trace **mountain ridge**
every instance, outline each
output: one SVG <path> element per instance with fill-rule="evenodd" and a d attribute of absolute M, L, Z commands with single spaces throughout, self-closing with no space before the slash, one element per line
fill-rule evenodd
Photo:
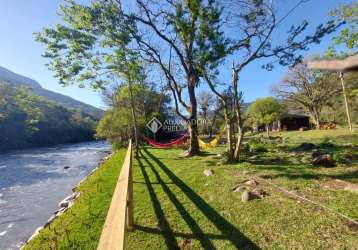
<path fill-rule="evenodd" d="M 7 82 L 16 86 L 22 86 L 29 87 L 35 94 L 43 97 L 48 100 L 52 101 L 60 105 L 70 109 L 79 109 L 83 112 L 88 114 L 97 119 L 99 119 L 103 115 L 104 111 L 91 105 L 77 100 L 71 97 L 43 88 L 40 83 L 33 79 L 14 72 L 1 66 L 0 67 L 0 82 Z"/>

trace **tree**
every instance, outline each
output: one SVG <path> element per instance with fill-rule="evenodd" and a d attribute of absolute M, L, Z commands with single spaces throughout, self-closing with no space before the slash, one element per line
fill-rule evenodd
<path fill-rule="evenodd" d="M 354 54 L 357 52 L 358 48 L 358 2 L 354 2 L 350 4 L 342 5 L 336 9 L 330 12 L 330 15 L 337 20 L 344 23 L 344 24 L 338 35 L 333 38 L 333 41 L 327 52 L 327 58 L 333 58 L 339 56 L 344 56 L 348 54 Z M 336 52 L 336 48 L 342 46 L 343 44 L 345 51 L 341 51 L 344 55 L 338 55 L 342 53 Z"/>
<path fill-rule="evenodd" d="M 108 80 L 104 77 L 110 75 L 118 77 L 129 72 L 127 66 L 132 65 L 132 59 L 136 60 L 139 54 L 149 63 L 156 64 L 166 77 L 174 98 L 176 106 L 181 105 L 188 112 L 187 116 L 181 113 L 179 107 L 176 108 L 177 113 L 189 124 L 190 143 L 187 155 L 193 155 L 199 153 L 199 147 L 197 139 L 197 102 L 194 89 L 198 86 L 201 75 L 198 66 L 199 62 L 206 64 L 211 67 L 219 63 L 221 58 L 222 44 L 226 42 L 219 38 L 222 34 L 220 30 L 221 10 L 216 2 L 212 0 L 206 2 L 198 0 L 186 1 L 147 1 L 137 0 L 130 6 L 123 6 L 121 0 L 93 1 L 88 5 L 79 4 L 72 0 L 68 0 L 61 8 L 60 14 L 64 20 L 64 24 L 59 24 L 52 28 L 47 28 L 41 33 L 37 35 L 37 39 L 47 45 L 45 56 L 50 58 L 50 69 L 54 70 L 62 84 L 68 84 L 75 80 L 82 86 L 87 83 L 96 88 L 101 87 Z M 175 74 L 167 61 L 169 49 L 173 51 L 171 61 L 175 66 Z M 185 102 L 182 93 L 183 88 L 187 90 L 189 104 Z"/>
<path fill-rule="evenodd" d="M 7 83 L 0 83 L 0 129 L 2 133 L 0 135 L 0 150 L 21 148 L 33 146 L 45 146 L 57 144 L 93 140 L 95 121 L 89 115 L 77 110 L 70 110 L 47 100 L 34 94 L 30 89 L 22 87 L 16 87 Z"/>
<path fill-rule="evenodd" d="M 347 125 L 346 108 L 344 98 L 340 95 L 332 95 L 327 104 L 328 105 L 322 106 L 321 118 L 327 121 L 332 121 L 345 126 Z M 358 80 L 358 72 L 346 72 L 344 75 L 345 88 L 347 95 L 348 99 L 348 103 L 353 123 L 358 123 Z M 342 91 L 342 88 L 340 87 L 341 83 L 338 75 L 335 73 L 324 72 L 324 74 L 327 74 L 326 88 L 331 89 L 337 88 L 338 93 Z"/>
<path fill-rule="evenodd" d="M 201 65 L 203 64 L 210 68 L 215 68 L 221 61 L 227 40 L 223 39 L 223 34 L 221 29 L 222 19 L 221 17 L 222 9 L 216 0 L 204 1 L 199 0 L 183 1 L 148 1 L 136 0 L 137 10 L 129 12 L 128 16 L 137 22 L 137 26 L 141 27 L 135 36 L 138 47 L 142 55 L 148 62 L 156 64 L 166 77 L 168 86 L 172 93 L 177 114 L 188 124 L 190 138 L 189 147 L 187 154 L 189 156 L 199 153 L 197 118 L 197 101 L 195 90 L 199 83 L 202 76 Z M 189 102 L 185 101 L 184 96 L 188 96 Z M 180 110 L 186 110 L 187 115 Z"/>
<path fill-rule="evenodd" d="M 208 133 L 209 132 L 208 119 L 208 112 L 210 111 L 210 107 L 214 104 L 214 100 L 213 96 L 210 92 L 204 91 L 203 91 L 199 93 L 198 97 L 198 101 L 201 111 L 204 124 L 204 129 L 205 127 L 204 133 Z"/>
<path fill-rule="evenodd" d="M 322 109 L 339 90 L 337 86 L 328 83 L 332 78 L 331 74 L 324 73 L 317 71 L 312 71 L 304 64 L 297 64 L 294 68 L 290 69 L 284 78 L 273 88 L 273 92 L 279 97 L 287 101 L 292 104 L 297 108 L 298 107 L 309 113 L 317 129 L 319 129 L 321 120 L 320 115 Z"/>
<path fill-rule="evenodd" d="M 260 98 L 258 99 L 249 106 L 248 109 L 247 113 L 250 118 L 257 124 L 255 125 L 265 124 L 267 135 L 269 135 L 269 125 L 273 122 L 278 120 L 284 112 L 284 108 L 283 105 L 272 97 L 268 97 L 266 98 Z"/>
<path fill-rule="evenodd" d="M 276 62 L 284 66 L 293 65 L 301 61 L 302 56 L 297 52 L 307 50 L 309 45 L 313 43 L 319 43 L 324 36 L 336 30 L 341 22 L 330 21 L 325 25 L 318 25 L 315 32 L 310 35 L 303 35 L 308 26 L 308 22 L 305 20 L 300 24 L 296 26 L 292 25 L 287 32 L 285 40 L 279 42 L 273 39 L 274 35 L 278 32 L 283 32 L 278 29 L 281 23 L 299 6 L 306 1 L 301 0 L 291 9 L 286 12 L 282 17 L 279 17 L 279 12 L 276 7 L 274 1 L 268 0 L 247 0 L 243 1 L 233 0 L 227 0 L 225 7 L 227 11 L 228 28 L 231 42 L 229 47 L 226 51 L 226 56 L 230 56 L 234 59 L 232 67 L 232 79 L 230 85 L 232 92 L 232 99 L 228 100 L 218 91 L 217 84 L 214 84 L 216 76 L 216 72 L 214 72 L 203 65 L 203 70 L 205 73 L 207 82 L 210 88 L 222 101 L 225 107 L 227 102 L 232 102 L 234 108 L 228 111 L 226 116 L 228 145 L 231 156 L 235 161 L 239 158 L 244 134 L 244 121 L 242 112 L 243 108 L 243 95 L 239 89 L 239 74 L 251 63 L 258 60 L 264 60 L 264 68 L 268 70 L 272 69 Z M 231 122 L 236 122 L 238 138 L 236 143 L 231 143 L 232 132 L 228 130 L 232 128 Z"/>
<path fill-rule="evenodd" d="M 61 6 L 59 13 L 63 20 L 63 24 L 58 24 L 52 28 L 46 28 L 40 33 L 36 33 L 36 39 L 46 45 L 46 50 L 44 56 L 50 59 L 48 66 L 52 70 L 56 72 L 55 76 L 59 79 L 61 84 L 66 85 L 76 82 L 82 87 L 88 85 L 95 89 L 103 89 L 106 84 L 114 79 L 118 79 L 125 82 L 129 87 L 129 96 L 132 97 L 131 90 L 131 85 L 140 80 L 138 77 L 141 77 L 142 65 L 136 52 L 130 49 L 131 38 L 130 33 L 135 27 L 134 23 L 127 19 L 123 18 L 123 13 L 119 4 L 115 1 L 93 1 L 88 5 L 83 5 L 72 0 L 68 0 L 65 4 Z M 135 145 L 137 146 L 137 137 L 136 115 L 132 106 L 132 121 L 135 138 Z M 130 103 L 134 102 L 133 98 L 130 98 Z"/>
<path fill-rule="evenodd" d="M 114 88 L 109 88 L 110 90 L 106 91 L 105 98 L 113 101 L 109 109 L 100 121 L 96 131 L 97 131 L 96 136 L 99 138 L 104 138 L 110 141 L 114 146 L 121 146 L 125 144 L 130 137 L 132 124 L 132 104 L 130 100 L 129 87 L 127 84 L 123 84 Z M 133 104 L 134 110 L 137 115 L 136 118 L 138 133 L 144 134 L 146 123 L 154 116 L 160 119 L 165 118 L 170 100 L 168 95 L 159 92 L 151 88 L 151 86 L 144 83 L 136 83 L 132 85 L 132 93 L 134 102 Z"/>

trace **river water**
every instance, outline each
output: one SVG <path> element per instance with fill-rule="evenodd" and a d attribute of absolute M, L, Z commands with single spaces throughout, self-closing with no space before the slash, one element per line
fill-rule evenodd
<path fill-rule="evenodd" d="M 84 143 L 62 145 L 53 147 L 30 149 L 0 153 L 0 250 L 18 249 L 32 234 L 38 227 L 43 225 L 53 214 L 58 207 L 58 203 L 72 193 L 72 188 L 96 167 L 100 159 L 108 154 L 110 147 L 107 143 L 101 142 L 86 142 Z"/>

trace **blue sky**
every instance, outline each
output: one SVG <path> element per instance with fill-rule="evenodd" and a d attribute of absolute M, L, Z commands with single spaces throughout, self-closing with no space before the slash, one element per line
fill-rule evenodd
<path fill-rule="evenodd" d="M 46 59 L 40 57 L 44 50 L 43 45 L 35 42 L 33 33 L 39 31 L 45 26 L 51 26 L 60 21 L 56 13 L 62 0 L 0 0 L 0 65 L 15 72 L 37 80 L 44 88 L 70 96 L 78 100 L 100 107 L 104 106 L 101 100 L 99 93 L 94 92 L 90 89 L 81 89 L 75 86 L 63 87 L 59 85 L 57 79 L 53 78 L 53 73 L 45 67 Z M 244 91 L 245 101 L 252 101 L 257 98 L 270 95 L 270 87 L 281 79 L 287 69 L 280 67 L 275 67 L 274 71 L 268 72 L 260 68 L 262 63 L 258 62 L 252 64 L 243 71 L 240 77 L 240 87 Z M 320 23 L 327 21 L 327 13 L 340 4 L 351 3 L 353 0 L 310 0 L 295 11 L 286 22 L 286 25 L 282 26 L 282 31 L 281 36 L 288 26 L 306 19 L 310 22 L 310 26 L 313 27 Z M 312 46 L 306 54 L 316 54 L 321 53 L 326 50 L 331 40 L 331 36 L 325 38 L 321 44 Z M 295 3 L 299 0 L 286 0 L 287 7 L 291 4 Z M 228 64 L 223 64 L 223 70 L 231 68 Z M 281 37 L 275 37 L 276 40 Z"/>

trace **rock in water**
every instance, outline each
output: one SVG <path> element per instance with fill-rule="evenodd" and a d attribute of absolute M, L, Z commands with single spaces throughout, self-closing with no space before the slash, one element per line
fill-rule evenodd
<path fill-rule="evenodd" d="M 214 172 L 213 171 L 212 169 L 208 169 L 204 170 L 203 174 L 206 176 L 212 176 Z"/>
<path fill-rule="evenodd" d="M 326 154 L 318 156 L 317 157 L 313 159 L 312 164 L 316 166 L 331 167 L 335 167 L 335 162 L 331 154 Z"/>
<path fill-rule="evenodd" d="M 242 202 L 246 202 L 254 199 L 258 197 L 254 194 L 248 191 L 244 191 L 242 195 L 241 200 Z"/>

